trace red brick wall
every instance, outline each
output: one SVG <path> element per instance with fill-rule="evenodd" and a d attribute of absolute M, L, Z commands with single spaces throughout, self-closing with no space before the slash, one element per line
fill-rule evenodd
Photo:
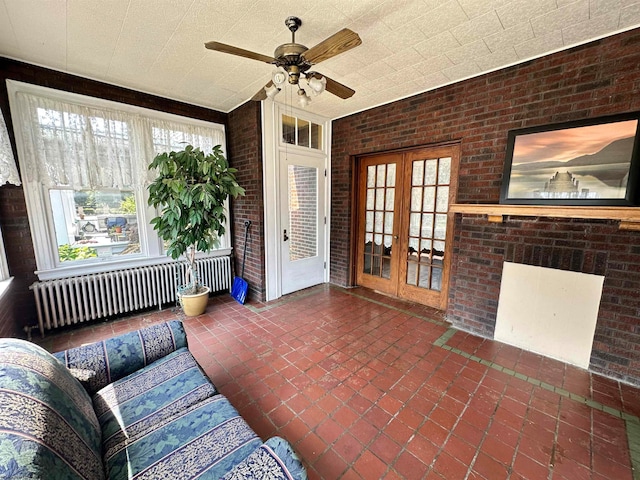
<path fill-rule="evenodd" d="M 242 259 L 244 246 L 244 221 L 249 219 L 252 223 L 249 232 L 244 277 L 249 285 L 249 298 L 261 301 L 266 300 L 264 242 L 264 210 L 263 191 L 261 102 L 249 101 L 228 114 L 228 151 L 234 167 L 238 169 L 237 178 L 240 185 L 245 189 L 246 195 L 235 200 L 232 206 L 234 221 L 233 227 L 236 275 L 240 276 L 242 272 Z"/>
<path fill-rule="evenodd" d="M 15 280 L 10 283 L 10 285 L 8 289 L 0 299 L 0 337 L 21 337 L 25 334 L 19 330 L 20 325 L 15 320 L 15 293 L 17 286 Z"/>
<path fill-rule="evenodd" d="M 227 115 L 216 111 L 126 89 L 0 57 L 0 108 L 7 124 L 11 141 L 15 151 L 15 145 L 5 80 L 10 79 L 76 93 L 167 112 L 212 122 L 226 124 Z M 0 333 L 21 332 L 24 325 L 32 325 L 36 323 L 36 316 L 33 295 L 28 289 L 29 285 L 38 279 L 33 273 L 36 268 L 24 196 L 22 187 L 6 186 L 0 186 L 0 225 L 3 233 L 10 274 L 14 277 L 11 290 L 2 300 L 11 303 L 13 310 L 13 315 L 0 314 Z"/>
<path fill-rule="evenodd" d="M 21 187 L 6 184 L 0 188 L 0 221 L 9 271 L 14 278 L 9 289 L 5 294 L 0 302 L 0 336 L 22 336 L 22 327 L 36 323 L 33 296 L 27 288 L 37 279 L 34 273 L 35 269 L 35 261 L 23 191 Z"/>
<path fill-rule="evenodd" d="M 333 122 L 332 144 L 331 281 L 343 285 L 350 281 L 349 239 L 351 234 L 351 156 L 393 149 L 457 140 L 462 143 L 458 198 L 459 203 L 498 203 L 508 130 L 524 127 L 640 110 L 640 29 L 625 33 L 353 115 Z M 606 275 L 591 363 L 592 370 L 640 384 L 640 233 L 619 231 L 613 222 L 511 218 L 506 224 L 494 225 L 475 217 L 456 218 L 452 280 L 447 316 L 456 326 L 487 336 L 493 335 L 502 267 L 504 260 Z"/>

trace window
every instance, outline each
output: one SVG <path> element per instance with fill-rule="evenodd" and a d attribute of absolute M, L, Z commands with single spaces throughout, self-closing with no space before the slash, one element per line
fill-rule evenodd
<path fill-rule="evenodd" d="M 316 149 L 322 149 L 322 126 L 318 124 L 299 118 L 283 114 L 281 118 L 282 138 L 283 143 Z"/>
<path fill-rule="evenodd" d="M 165 261 L 164 246 L 148 222 L 158 213 L 147 206 L 147 186 L 154 174 L 146 169 L 156 153 L 184 148 L 188 143 L 209 152 L 216 144 L 225 147 L 223 126 L 16 82 L 8 81 L 11 108 L 16 132 L 16 137 L 26 199 L 40 279 L 110 270 L 121 264 L 129 266 Z M 224 237 L 221 241 L 222 253 L 228 252 L 228 242 Z"/>
<path fill-rule="evenodd" d="M 130 190 L 111 190 L 103 188 L 88 190 L 58 189 L 49 189 L 49 196 L 54 226 L 57 249 L 58 263 L 62 265 L 77 262 L 91 263 L 96 259 L 111 259 L 117 256 L 123 257 L 142 253 L 138 229 L 138 217 L 134 192 Z"/>

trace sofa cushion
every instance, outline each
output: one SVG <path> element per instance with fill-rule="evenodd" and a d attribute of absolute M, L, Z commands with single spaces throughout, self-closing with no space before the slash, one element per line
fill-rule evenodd
<path fill-rule="evenodd" d="M 101 458 L 101 431 L 88 394 L 81 385 L 60 362 L 42 348 L 26 341 L 14 339 L 1 339 L 0 344 L 0 434 L 0 478 L 52 479 L 56 478 L 75 479 L 104 479 L 104 470 Z"/>
<path fill-rule="evenodd" d="M 73 375 L 81 381 L 89 393 L 93 394 L 110 383 L 122 378 L 152 363 L 158 359 L 180 348 L 187 346 L 187 339 L 182 323 L 174 320 L 169 322 L 155 325 L 95 343 L 59 352 L 54 355 L 69 368 Z"/>
<path fill-rule="evenodd" d="M 307 478 L 306 471 L 301 462 L 287 441 L 279 437 L 272 437 L 263 444 L 224 476 L 222 480 L 254 480 L 273 479 L 302 480 Z"/>
<path fill-rule="evenodd" d="M 215 388 L 206 377 L 190 352 L 184 347 L 146 367 L 105 387 L 94 395 L 93 400 L 95 410 L 102 428 L 103 442 L 103 451 L 105 458 L 109 458 L 117 451 L 123 448 L 126 442 L 131 442 L 145 435 L 151 430 L 182 411 L 216 394 Z"/>
<path fill-rule="evenodd" d="M 214 395 L 171 416 L 154 423 L 141 434 L 129 439 L 122 439 L 119 445 L 112 445 L 110 452 L 105 457 L 108 479 L 123 479 L 152 480 L 168 478 L 173 479 L 220 479 L 262 444 L 261 441 L 224 396 Z"/>

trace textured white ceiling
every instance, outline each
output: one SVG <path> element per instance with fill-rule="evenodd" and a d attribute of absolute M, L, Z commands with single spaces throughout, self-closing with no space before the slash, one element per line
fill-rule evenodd
<path fill-rule="evenodd" d="M 0 55 L 110 83 L 227 112 L 245 102 L 270 80 L 272 68 L 269 64 L 204 49 L 205 42 L 214 40 L 270 56 L 277 46 L 290 41 L 290 33 L 284 25 L 285 17 L 298 15 L 304 23 L 296 35 L 296 41 L 311 47 L 346 26 L 357 32 L 363 41 L 361 46 L 321 63 L 314 69 L 356 90 L 353 98 L 342 100 L 327 93 L 313 99 L 308 110 L 332 119 L 598 38 L 640 26 L 640 0 L 297 0 L 42 0 L 0 0 Z"/>

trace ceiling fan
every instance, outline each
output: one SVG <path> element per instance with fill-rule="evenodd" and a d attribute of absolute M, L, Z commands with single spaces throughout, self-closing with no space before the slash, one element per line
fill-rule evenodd
<path fill-rule="evenodd" d="M 295 33 L 303 22 L 298 17 L 290 16 L 285 20 L 285 24 L 292 33 L 292 41 L 281 45 L 276 48 L 273 57 L 260 54 L 236 47 L 213 41 L 204 44 L 207 49 L 235 55 L 275 65 L 277 69 L 273 74 L 271 81 L 251 99 L 256 100 L 263 100 L 268 97 L 273 98 L 287 82 L 293 85 L 298 85 L 298 92 L 304 105 L 309 102 L 309 98 L 299 84 L 301 76 L 306 79 L 311 91 L 317 95 L 325 89 L 329 92 L 343 99 L 351 97 L 356 91 L 317 72 L 310 70 L 313 65 L 354 48 L 362 43 L 358 34 L 345 28 L 311 48 L 302 45 L 295 42 Z"/>

